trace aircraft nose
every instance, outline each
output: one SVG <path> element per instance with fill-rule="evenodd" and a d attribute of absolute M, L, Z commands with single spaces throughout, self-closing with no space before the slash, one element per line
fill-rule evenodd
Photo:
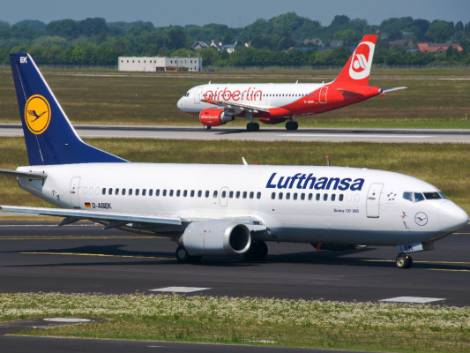
<path fill-rule="evenodd" d="M 184 97 L 181 97 L 177 102 L 177 108 L 182 111 L 184 110 Z"/>
<path fill-rule="evenodd" d="M 465 211 L 454 203 L 453 203 L 447 207 L 446 218 L 447 218 L 447 222 L 450 226 L 450 228 L 454 231 L 458 230 L 462 228 L 468 223 L 469 219 L 469 217 Z"/>

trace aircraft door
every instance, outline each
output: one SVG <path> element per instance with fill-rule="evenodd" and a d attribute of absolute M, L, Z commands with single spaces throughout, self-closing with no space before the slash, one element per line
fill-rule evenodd
<path fill-rule="evenodd" d="M 228 187 L 224 187 L 220 189 L 219 194 L 219 205 L 222 207 L 227 207 L 228 203 L 229 193 L 229 189 Z"/>
<path fill-rule="evenodd" d="M 202 91 L 198 90 L 194 92 L 193 97 L 193 103 L 196 104 L 200 104 L 201 102 L 201 95 Z"/>
<path fill-rule="evenodd" d="M 379 184 L 377 183 L 371 185 L 368 192 L 366 204 L 366 209 L 367 217 L 370 218 L 379 218 L 380 216 L 380 200 L 382 192 L 383 186 L 383 184 Z"/>
<path fill-rule="evenodd" d="M 327 104 L 328 102 L 328 90 L 329 86 L 328 85 L 324 85 L 326 86 L 321 87 L 319 95 L 319 103 L 322 104 Z"/>
<path fill-rule="evenodd" d="M 80 184 L 81 178 L 79 177 L 73 177 L 70 182 L 70 186 L 69 191 L 70 195 L 70 199 L 74 207 L 75 206 L 79 206 L 80 202 L 79 195 Z"/>

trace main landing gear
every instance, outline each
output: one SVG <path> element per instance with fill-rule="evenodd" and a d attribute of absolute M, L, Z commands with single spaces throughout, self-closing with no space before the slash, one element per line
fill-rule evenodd
<path fill-rule="evenodd" d="M 413 260 L 410 254 L 402 253 L 400 253 L 396 258 L 395 263 L 397 267 L 402 269 L 406 269 L 410 268 L 413 264 Z"/>
<path fill-rule="evenodd" d="M 257 122 L 250 122 L 248 123 L 247 124 L 247 131 L 259 131 L 260 126 L 259 125 Z"/>
<path fill-rule="evenodd" d="M 285 126 L 287 131 L 293 131 L 298 130 L 299 125 L 297 121 L 291 120 L 290 120 L 286 122 Z"/>
<path fill-rule="evenodd" d="M 200 262 L 200 261 L 202 257 L 200 256 L 193 256 L 189 255 L 189 254 L 185 248 L 185 247 L 181 245 L 177 247 L 175 254 L 178 263 L 195 263 Z"/>
<path fill-rule="evenodd" d="M 262 260 L 267 256 L 268 252 L 268 248 L 265 242 L 263 241 L 253 241 L 250 248 L 244 255 L 245 260 Z"/>

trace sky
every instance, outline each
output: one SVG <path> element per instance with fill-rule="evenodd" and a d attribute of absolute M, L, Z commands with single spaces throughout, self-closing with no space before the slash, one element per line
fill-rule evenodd
<path fill-rule="evenodd" d="M 378 24 L 384 19 L 394 17 L 409 16 L 431 20 L 436 19 L 442 19 L 456 22 L 461 19 L 464 23 L 470 22 L 470 0 L 316 0 L 232 0 L 228 1 L 220 0 L 126 0 L 23 0 L 19 1 L 7 0 L 0 7 L 0 20 L 12 23 L 26 19 L 37 19 L 46 22 L 53 20 L 68 18 L 79 20 L 89 17 L 102 17 L 109 21 L 135 21 L 140 20 L 153 22 L 157 26 L 218 23 L 236 27 L 244 26 L 253 22 L 259 18 L 269 18 L 286 12 L 293 11 L 300 15 L 319 21 L 324 25 L 329 24 L 335 15 L 343 14 L 353 18 L 367 19 L 370 24 Z"/>

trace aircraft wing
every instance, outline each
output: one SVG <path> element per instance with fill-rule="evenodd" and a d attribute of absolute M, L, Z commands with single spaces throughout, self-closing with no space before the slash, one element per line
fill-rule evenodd
<path fill-rule="evenodd" d="M 48 178 L 46 173 L 32 172 L 34 171 L 29 172 L 25 172 L 14 170 L 4 169 L 0 169 L 0 175 L 12 176 L 17 177 L 27 177 L 31 179 L 44 179 Z"/>
<path fill-rule="evenodd" d="M 63 221 L 58 225 L 63 225 L 73 223 L 80 220 L 92 220 L 92 221 L 108 223 L 112 226 L 115 225 L 124 225 L 130 223 L 135 223 L 147 225 L 167 225 L 180 226 L 184 223 L 180 218 L 174 217 L 163 217 L 133 214 L 106 212 L 91 210 L 74 209 L 54 208 L 26 207 L 1 205 L 0 210 L 8 212 L 24 214 L 63 217 Z"/>
<path fill-rule="evenodd" d="M 244 111 L 248 111 L 253 113 L 264 112 L 269 112 L 269 109 L 264 107 L 243 104 L 230 102 L 230 103 L 222 101 L 217 101 L 213 100 L 201 99 L 202 102 L 211 104 L 216 105 L 227 110 L 236 112 L 237 113 Z"/>

